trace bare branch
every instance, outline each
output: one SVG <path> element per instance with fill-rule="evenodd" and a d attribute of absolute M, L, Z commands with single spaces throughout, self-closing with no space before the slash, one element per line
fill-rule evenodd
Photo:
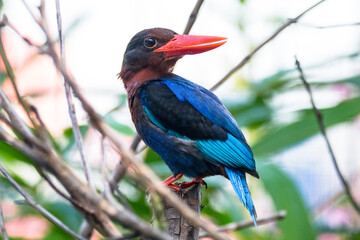
<path fill-rule="evenodd" d="M 37 127 L 35 123 L 30 114 L 29 106 L 28 105 L 22 98 L 16 85 L 16 81 L 14 72 L 8 60 L 4 47 L 2 37 L 2 31 L 0 27 L 0 54 L 2 59 L 5 66 L 6 71 L 9 78 L 11 82 L 17 98 L 19 102 L 25 111 L 28 117 L 32 124 L 35 128 Z M 5 23 L 7 23 L 7 19 L 5 15 L 3 21 Z"/>
<path fill-rule="evenodd" d="M 356 22 L 354 23 L 337 24 L 336 25 L 320 26 L 312 25 L 304 23 L 302 23 L 299 25 L 312 28 L 323 29 L 333 28 L 346 27 L 360 26 L 360 22 Z"/>
<path fill-rule="evenodd" d="M 126 168 L 121 162 L 118 163 L 109 180 L 108 181 L 106 176 L 105 169 L 105 160 L 104 137 L 102 137 L 101 140 L 101 166 L 100 168 L 103 176 L 104 185 L 104 189 L 102 193 L 102 196 L 106 196 L 108 194 L 104 191 L 107 191 L 107 189 L 110 189 L 111 193 L 117 193 L 117 194 L 122 201 L 121 202 L 127 209 L 131 209 L 130 206 L 122 196 L 120 192 L 117 187 L 117 184 L 120 180 L 125 174 L 127 170 L 127 166 Z M 89 237 L 90 237 L 93 229 L 88 223 L 85 219 L 80 226 L 79 232 L 82 236 Z M 135 138 L 132 143 L 134 143 L 136 139 L 136 135 Z"/>
<path fill-rule="evenodd" d="M 190 31 L 197 18 L 198 14 L 202 4 L 203 4 L 204 0 L 198 0 L 194 8 L 189 17 L 187 24 L 183 33 L 184 34 L 189 34 Z"/>
<path fill-rule="evenodd" d="M 38 211 L 46 218 L 53 223 L 62 229 L 70 235 L 76 239 L 80 240 L 84 240 L 86 239 L 74 232 L 69 228 L 62 222 L 39 204 L 20 186 L 8 173 L 3 167 L 0 163 L 0 171 L 8 180 L 15 188 L 24 198 L 26 202 L 27 203 L 32 207 Z"/>
<path fill-rule="evenodd" d="M 6 25 L 15 32 L 18 36 L 22 38 L 24 42 L 28 44 L 30 46 L 32 46 L 37 48 L 41 51 L 38 52 L 42 53 L 44 52 L 43 47 L 44 46 L 37 45 L 34 43 L 28 38 L 21 35 L 21 34 L 14 25 L 10 22 L 8 20 L 6 16 L 5 14 L 3 17 L 3 22 L 5 18 L 6 20 Z"/>
<path fill-rule="evenodd" d="M 236 72 L 244 66 L 257 52 L 272 40 L 278 35 L 285 29 L 289 26 L 293 24 L 298 22 L 298 20 L 311 10 L 318 6 L 318 5 L 327 0 L 321 0 L 309 8 L 304 11 L 296 17 L 288 20 L 288 21 L 277 29 L 272 35 L 259 45 L 244 58 L 242 59 L 238 65 L 237 65 L 232 69 L 220 80 L 212 87 L 211 86 L 210 90 L 215 90 L 234 74 Z"/>
<path fill-rule="evenodd" d="M 44 144 L 37 139 L 30 130 L 17 115 L 17 114 L 10 102 L 5 94 L 1 88 L 0 91 L 0 96 L 1 104 L 4 109 L 8 115 L 11 123 L 15 130 L 22 135 L 25 139 L 27 141 L 30 143 L 35 145 L 41 149 L 45 151 L 46 151 L 46 147 L 44 147 Z"/>
<path fill-rule="evenodd" d="M 336 172 L 343 186 L 345 191 L 348 196 L 351 203 L 356 211 L 360 214 L 360 207 L 356 202 L 353 196 L 352 196 L 350 188 L 338 165 L 337 160 L 334 153 L 327 135 L 326 128 L 324 122 L 322 113 L 319 111 L 315 104 L 312 93 L 311 88 L 305 77 L 299 61 L 298 60 L 295 55 L 295 64 L 299 72 L 300 76 L 300 78 L 309 96 L 313 111 L 321 133 L 325 141 Z"/>
<path fill-rule="evenodd" d="M 222 226 L 217 229 L 217 231 L 221 232 L 225 232 L 238 230 L 251 227 L 254 227 L 253 221 L 244 221 L 242 222 L 232 223 Z M 262 218 L 257 219 L 257 223 L 258 225 L 262 225 L 280 220 L 284 219 L 285 218 L 287 213 L 283 210 L 270 216 Z M 201 232 L 200 234 L 200 238 L 210 237 L 205 233 Z"/>
<path fill-rule="evenodd" d="M 36 168 L 38 169 L 39 173 L 42 177 L 51 187 L 54 191 L 66 200 L 67 200 L 74 205 L 77 206 L 77 204 L 67 195 L 58 188 L 50 178 L 44 170 L 40 167 Z"/>
<path fill-rule="evenodd" d="M 132 151 L 136 152 L 138 144 L 141 142 L 141 139 L 139 135 L 137 133 L 134 137 L 132 142 L 130 148 Z"/>
<path fill-rule="evenodd" d="M 171 204 L 168 203 L 166 199 L 163 199 L 164 213 L 165 218 L 168 225 L 168 233 L 176 239 L 182 239 L 195 240 L 199 238 L 199 228 L 191 224 L 185 219 L 181 216 L 177 210 L 173 208 Z M 201 205 L 202 191 L 202 187 L 200 184 L 196 184 L 190 188 L 186 189 L 182 192 L 175 192 L 175 194 L 179 195 L 185 203 L 199 215 L 200 215 Z"/>
<path fill-rule="evenodd" d="M 41 142 L 43 142 L 43 145 L 47 147 L 47 148 L 51 148 L 52 144 L 50 137 L 49 138 L 50 134 L 45 124 L 42 120 L 38 111 L 36 107 L 32 105 L 30 105 L 30 109 L 34 114 L 36 118 L 37 122 L 37 127 L 38 125 L 37 131 L 38 129 L 37 133 L 39 136 Z"/>
<path fill-rule="evenodd" d="M 88 162 L 85 156 L 83 148 L 83 141 L 82 137 L 77 120 L 75 107 L 74 105 L 70 87 L 65 80 L 64 82 L 65 93 L 66 97 L 68 106 L 68 111 L 72 125 L 75 141 L 77 145 L 79 151 L 83 166 L 86 179 L 90 186 L 95 190 L 95 185 L 93 182 L 91 175 L 91 170 L 88 164 Z M 65 56 L 64 51 L 64 39 L 62 29 L 62 21 L 60 7 L 60 1 L 56 0 L 56 13 L 60 47 L 60 58 L 65 70 L 66 70 Z"/>
<path fill-rule="evenodd" d="M 37 24 L 41 27 L 40 24 L 40 22 L 33 12 L 29 6 L 26 2 L 25 0 L 22 0 L 23 3 L 29 13 Z"/>
<path fill-rule="evenodd" d="M 7 117 L 3 114 L 0 112 L 0 119 L 4 124 L 5 122 L 5 125 L 9 126 L 7 127 L 12 127 L 11 123 Z M 0 110 L 2 108 L 1 105 L 1 101 L 0 104 Z"/>
<path fill-rule="evenodd" d="M 16 149 L 24 154 L 30 158 L 35 162 L 39 164 L 46 166 L 46 164 L 37 151 L 15 138 L 6 133 L 2 127 L 0 125 L 0 140 L 5 142 Z"/>
<path fill-rule="evenodd" d="M 2 239 L 4 240 L 8 240 L 8 236 L 6 231 L 4 218 L 3 211 L 1 203 L 1 192 L 0 195 L 0 224 Z"/>

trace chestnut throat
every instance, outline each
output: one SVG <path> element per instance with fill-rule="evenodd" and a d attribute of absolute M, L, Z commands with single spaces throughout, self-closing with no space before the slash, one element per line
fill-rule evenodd
<path fill-rule="evenodd" d="M 171 73 L 173 69 L 175 64 L 178 59 L 174 59 L 171 61 L 165 61 L 161 64 L 155 65 L 149 65 L 135 68 L 130 66 L 123 65 L 121 72 L 119 74 L 119 78 L 121 78 L 124 84 L 124 86 L 128 93 L 133 92 L 140 86 L 147 81 L 158 79 L 164 77 L 170 73 Z"/>

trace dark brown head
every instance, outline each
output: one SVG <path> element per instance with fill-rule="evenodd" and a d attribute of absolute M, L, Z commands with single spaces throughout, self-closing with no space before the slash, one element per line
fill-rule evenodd
<path fill-rule="evenodd" d="M 158 78 L 166 75 L 171 72 L 177 60 L 178 60 L 183 56 L 189 54 L 196 54 L 210 50 L 220 46 L 226 42 L 226 38 L 205 36 L 179 35 L 175 32 L 171 30 L 162 28 L 145 29 L 138 33 L 132 38 L 127 47 L 124 56 L 122 68 L 119 77 L 123 79 L 126 88 L 131 81 L 144 81 Z"/>

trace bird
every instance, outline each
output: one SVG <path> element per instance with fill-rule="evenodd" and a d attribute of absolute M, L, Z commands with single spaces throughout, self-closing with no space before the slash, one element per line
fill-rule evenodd
<path fill-rule="evenodd" d="M 152 28 L 143 30 L 134 35 L 128 44 L 124 54 L 122 67 L 118 77 L 122 79 L 127 93 L 128 103 L 132 120 L 138 133 L 144 142 L 155 152 L 160 156 L 174 174 L 164 181 L 165 185 L 178 191 L 189 187 L 197 183 L 207 185 L 203 178 L 215 175 L 220 175 L 230 180 L 233 188 L 238 197 L 249 212 L 255 226 L 257 227 L 255 207 L 246 180 L 246 173 L 258 179 L 253 153 L 235 119 L 214 93 L 199 85 L 173 73 L 174 66 L 179 59 L 186 55 L 199 54 L 216 48 L 224 44 L 228 39 L 223 37 L 192 35 L 180 35 L 170 29 L 160 28 Z M 180 179 L 183 175 L 193 179 L 189 182 L 182 182 L 179 186 L 173 183 Z"/>

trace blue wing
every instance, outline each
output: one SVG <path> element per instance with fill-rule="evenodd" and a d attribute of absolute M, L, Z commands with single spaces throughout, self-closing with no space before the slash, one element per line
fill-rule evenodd
<path fill-rule="evenodd" d="M 145 83 L 141 90 L 140 95 L 142 104 L 148 116 L 153 124 L 169 134 L 179 137 L 193 140 L 202 154 L 215 164 L 231 168 L 249 170 L 249 172 L 255 172 L 255 162 L 253 158 L 253 154 L 237 124 L 232 116 L 217 97 L 211 92 L 204 88 L 176 75 L 172 74 L 165 78 Z"/>

